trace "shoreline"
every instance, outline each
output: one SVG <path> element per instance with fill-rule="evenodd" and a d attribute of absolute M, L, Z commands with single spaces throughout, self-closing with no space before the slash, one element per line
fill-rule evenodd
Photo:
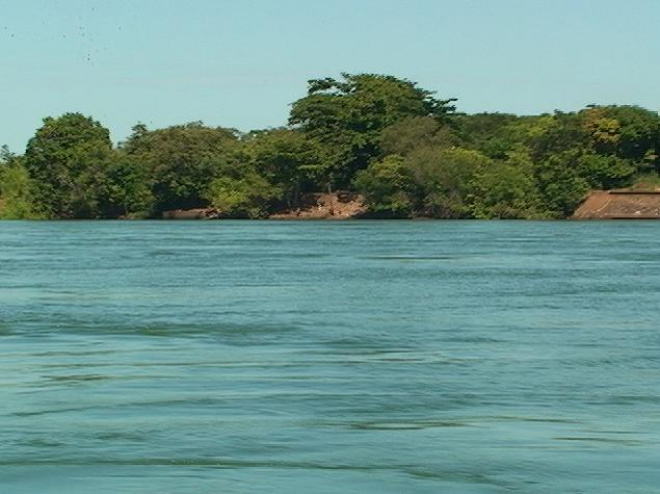
<path fill-rule="evenodd" d="M 267 216 L 255 218 L 226 214 L 216 208 L 200 208 L 164 211 L 160 217 L 128 217 L 85 219 L 35 219 L 26 221 L 218 221 L 277 221 L 288 222 L 325 221 L 335 222 L 350 221 L 530 221 L 645 221 L 660 220 L 660 189 L 614 189 L 612 190 L 593 190 L 584 199 L 572 215 L 564 218 L 439 218 L 428 216 L 397 217 L 392 215 L 370 212 L 364 203 L 363 196 L 349 192 L 325 193 L 311 193 L 303 195 L 297 207 L 283 207 L 278 211 Z"/>

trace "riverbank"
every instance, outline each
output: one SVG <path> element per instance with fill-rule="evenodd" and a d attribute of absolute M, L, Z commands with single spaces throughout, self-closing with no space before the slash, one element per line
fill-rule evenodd
<path fill-rule="evenodd" d="M 640 219 L 655 220 L 660 219 L 660 189 L 646 189 L 642 190 L 624 189 L 605 191 L 592 191 L 572 216 L 571 219 L 584 220 L 629 219 L 642 220 Z"/>
<path fill-rule="evenodd" d="M 660 220 L 660 189 L 646 189 L 642 190 L 626 189 L 617 189 L 608 191 L 599 190 L 591 191 L 573 214 L 566 219 L 575 220 Z M 334 221 L 364 219 L 384 219 L 369 212 L 361 195 L 348 192 L 336 193 L 310 193 L 303 196 L 297 207 L 284 207 L 264 218 L 271 220 L 327 220 Z M 160 218 L 166 220 L 208 220 L 239 219 L 243 218 L 228 215 L 215 208 L 195 208 L 191 209 L 170 210 L 163 212 Z M 426 217 L 415 217 L 409 219 L 433 219 Z M 0 211 L 2 208 L 2 202 L 0 198 Z"/>
<path fill-rule="evenodd" d="M 281 220 L 344 220 L 360 218 L 366 214 L 366 210 L 363 197 L 358 194 L 347 192 L 338 192 L 334 193 L 310 193 L 302 196 L 297 207 L 283 207 L 278 211 L 268 216 L 268 219 Z M 198 209 L 165 211 L 162 215 L 163 219 L 182 220 L 229 219 L 220 210 L 212 208 L 196 208 Z"/>
<path fill-rule="evenodd" d="M 569 219 L 575 220 L 654 219 L 660 219 L 660 189 L 645 189 L 641 190 L 625 189 L 606 191 L 597 190 L 589 193 L 583 202 Z M 346 192 L 337 193 L 314 193 L 304 195 L 297 207 L 285 208 L 268 216 L 268 219 L 279 220 L 346 220 L 373 217 L 369 215 L 362 196 Z M 227 219 L 219 210 L 211 208 L 202 208 L 198 209 L 167 211 L 163 214 L 163 219 L 182 220 Z"/>

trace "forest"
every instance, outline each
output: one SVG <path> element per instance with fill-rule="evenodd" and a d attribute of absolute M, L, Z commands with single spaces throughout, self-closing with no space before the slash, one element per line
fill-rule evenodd
<path fill-rule="evenodd" d="M 21 154 L 12 153 L 5 145 L 0 154 L 0 219 L 136 219 L 161 218 L 166 211 L 213 207 L 224 218 L 266 218 L 271 214 L 296 206 L 307 193 L 346 191 L 362 196 L 367 218 L 508 219 L 557 219 L 569 217 L 590 190 L 660 186 L 660 117 L 657 112 L 634 106 L 590 106 L 577 111 L 525 116 L 502 113 L 463 114 L 457 111 L 455 98 L 440 99 L 413 81 L 379 74 L 344 74 L 340 77 L 309 80 L 307 94 L 292 104 L 287 124 L 279 128 L 246 132 L 194 122 L 153 130 L 138 122 L 126 140 L 114 146 L 108 129 L 92 117 L 77 113 L 45 118 Z"/>

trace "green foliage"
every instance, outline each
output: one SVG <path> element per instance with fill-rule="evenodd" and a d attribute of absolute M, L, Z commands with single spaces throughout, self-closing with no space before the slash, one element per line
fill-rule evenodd
<path fill-rule="evenodd" d="M 578 172 L 580 154 L 572 151 L 567 151 L 560 154 L 551 156 L 537 165 L 535 172 L 537 183 L 544 208 L 552 215 L 556 217 L 566 217 L 573 213 L 582 200 L 589 189 L 589 184 Z"/>
<path fill-rule="evenodd" d="M 529 146 L 532 158 L 535 162 L 540 162 L 551 156 L 555 156 L 570 151 L 577 149 L 587 149 L 591 147 L 590 137 L 588 132 L 583 125 L 580 116 L 574 113 L 568 113 L 556 112 L 552 118 L 542 122 L 542 126 L 535 132 L 533 132 L 530 141 Z"/>
<path fill-rule="evenodd" d="M 112 156 L 112 148 L 108 130 L 99 123 L 78 113 L 69 113 L 57 118 L 49 117 L 43 120 L 43 125 L 28 143 L 24 163 L 29 174 L 36 184 L 35 199 L 47 216 L 61 218 L 96 218 L 102 216 L 101 203 L 107 193 L 105 175 Z"/>
<path fill-rule="evenodd" d="M 421 147 L 451 148 L 460 145 L 460 140 L 449 126 L 442 126 L 435 117 L 425 116 L 427 117 L 406 117 L 383 129 L 380 135 L 380 148 L 384 156 L 396 154 L 402 156 L 406 156 Z"/>
<path fill-rule="evenodd" d="M 39 219 L 43 217 L 38 210 L 34 197 L 35 186 L 22 162 L 22 159 L 10 153 L 5 146 L 0 153 L 0 219 Z"/>
<path fill-rule="evenodd" d="M 272 185 L 265 179 L 253 171 L 248 171 L 239 177 L 235 176 L 224 176 L 216 178 L 212 181 L 207 190 L 205 196 L 211 206 L 219 211 L 222 216 L 233 218 L 261 218 L 267 215 L 269 204 L 281 194 L 280 190 Z"/>
<path fill-rule="evenodd" d="M 382 160 L 371 164 L 367 170 L 358 173 L 354 184 L 365 197 L 365 204 L 372 215 L 383 217 L 407 217 L 413 215 L 418 215 L 436 218 L 467 218 L 473 215 L 474 207 L 470 202 L 476 178 L 492 165 L 491 160 L 476 151 L 458 148 L 450 149 L 439 147 L 424 147 L 414 151 L 408 156 L 391 155 Z M 484 174 L 483 183 L 489 178 Z"/>
<path fill-rule="evenodd" d="M 494 159 L 502 159 L 506 157 L 506 153 L 513 145 L 516 140 L 510 138 L 508 130 L 509 126 L 517 122 L 520 117 L 511 114 L 495 113 L 482 113 L 473 115 L 462 115 L 458 116 L 456 125 L 458 129 L 458 133 L 466 145 Z"/>
<path fill-rule="evenodd" d="M 380 217 L 489 218 L 564 218 L 572 213 L 589 190 L 628 187 L 657 187 L 660 179 L 660 115 L 636 106 L 590 106 L 579 111 L 527 116 L 498 113 L 456 114 L 452 99 L 441 100 L 412 81 L 391 76 L 365 73 L 310 80 L 307 95 L 292 104 L 288 127 L 240 134 L 233 129 L 208 127 L 199 122 L 153 130 L 137 124 L 128 140 L 113 150 L 108 130 L 91 118 L 75 113 L 46 118 L 29 143 L 24 156 L 15 156 L 4 147 L 0 152 L 0 218 L 135 218 L 158 217 L 166 210 L 214 207 L 221 216 L 253 218 L 301 206 L 304 194 L 341 188 L 362 192 L 369 214 Z"/>
<path fill-rule="evenodd" d="M 621 140 L 621 125 L 618 120 L 609 116 L 605 108 L 597 107 L 592 107 L 580 112 L 583 128 L 590 138 L 592 149 L 599 154 L 604 155 L 616 153 Z"/>
<path fill-rule="evenodd" d="M 593 153 L 584 153 L 579 158 L 577 162 L 577 173 L 588 183 L 591 188 L 602 189 L 610 189 L 630 186 L 633 182 L 633 178 L 636 170 L 630 161 L 611 155 L 605 156 Z"/>
<path fill-rule="evenodd" d="M 206 206 L 205 194 L 209 185 L 218 175 L 218 171 L 229 158 L 231 153 L 235 150 L 238 142 L 236 132 L 230 129 L 205 127 L 200 121 L 188 124 L 150 131 L 143 125 L 134 126 L 133 133 L 121 148 L 122 153 L 138 168 L 142 169 L 137 175 L 148 179 L 148 186 L 154 198 L 153 209 L 157 212 L 174 209 L 186 209 Z M 143 190 L 139 196 L 145 200 Z"/>
<path fill-rule="evenodd" d="M 491 160 L 476 151 L 458 148 L 454 149 L 421 148 L 409 156 L 406 160 L 406 165 L 410 172 L 417 187 L 417 199 L 418 209 L 423 215 L 438 218 L 466 218 L 471 216 L 471 208 L 469 202 L 469 196 L 471 192 L 471 185 L 478 172 L 491 164 Z"/>
<path fill-rule="evenodd" d="M 493 163 L 489 166 L 481 168 L 476 174 L 472 184 L 472 213 L 475 218 L 486 219 L 519 219 L 543 217 L 540 201 L 533 173 L 533 164 L 528 156 L 522 153 L 512 155 L 507 161 Z"/>
<path fill-rule="evenodd" d="M 118 217 L 131 219 L 136 218 L 148 218 L 154 216 L 156 199 L 152 191 L 152 181 L 147 168 L 138 164 L 133 157 L 117 152 L 113 161 L 107 172 L 108 192 L 104 209 L 107 217 Z"/>
<path fill-rule="evenodd" d="M 633 184 L 633 188 L 642 189 L 656 189 L 660 190 L 660 175 L 656 172 L 648 172 L 642 173 L 636 176 Z"/>
<path fill-rule="evenodd" d="M 284 129 L 277 129 L 254 133 L 245 138 L 239 155 L 239 161 L 249 164 L 269 183 L 280 191 L 282 195 L 278 199 L 284 202 L 289 207 L 297 205 L 302 193 L 315 191 L 323 187 L 322 178 L 327 168 L 327 154 L 323 146 L 315 140 L 296 130 Z"/>
<path fill-rule="evenodd" d="M 660 117 L 658 113 L 634 106 L 610 106 L 601 108 L 607 117 L 618 122 L 618 137 L 616 153 L 620 158 L 636 161 L 656 164 L 660 147 Z"/>
<path fill-rule="evenodd" d="M 414 184 L 409 170 L 405 165 L 404 159 L 397 155 L 390 155 L 382 160 L 371 164 L 367 169 L 358 172 L 355 181 L 355 186 L 365 199 L 365 205 L 371 214 L 381 217 L 401 218 L 410 216 L 413 211 L 413 202 L 411 198 L 414 188 Z"/>
<path fill-rule="evenodd" d="M 432 117 L 444 123 L 454 110 L 450 100 L 439 100 L 433 97 L 433 93 L 420 88 L 413 82 L 389 76 L 370 74 L 343 74 L 343 80 L 328 78 L 309 81 L 308 95 L 293 104 L 289 122 L 327 147 L 330 157 L 330 165 L 326 172 L 326 180 L 330 185 L 347 186 L 357 171 L 367 167 L 371 159 L 380 155 L 379 144 L 381 131 L 406 117 Z"/>
<path fill-rule="evenodd" d="M 554 123 L 554 118 L 548 115 L 534 116 L 521 116 L 499 113 L 481 113 L 473 115 L 461 115 L 456 118 L 457 134 L 461 137 L 464 146 L 478 151 L 492 159 L 506 160 L 509 155 L 519 152 L 522 147 L 526 151 L 539 136 L 543 136 Z"/>

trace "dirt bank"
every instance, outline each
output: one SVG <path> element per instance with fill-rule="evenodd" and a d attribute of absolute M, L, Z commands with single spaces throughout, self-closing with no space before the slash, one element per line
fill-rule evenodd
<path fill-rule="evenodd" d="M 622 189 L 609 191 L 592 191 L 586 199 L 576 211 L 571 219 L 660 219 L 660 190 L 656 189 L 650 190 L 628 190 Z"/>
<path fill-rule="evenodd" d="M 308 220 L 321 219 L 338 220 L 356 218 L 363 214 L 365 210 L 362 197 L 356 194 L 345 192 L 337 193 L 321 193 L 307 194 L 302 198 L 300 206 L 295 208 L 286 209 L 270 216 L 270 219 L 277 219 Z"/>
<path fill-rule="evenodd" d="M 269 219 L 288 220 L 314 220 L 318 219 L 341 220 L 356 218 L 364 214 L 365 210 L 362 197 L 356 194 L 347 192 L 339 192 L 335 193 L 313 193 L 303 195 L 297 206 L 292 208 L 285 208 L 269 216 Z M 172 210 L 163 212 L 162 218 L 173 220 L 194 220 L 227 219 L 231 218 L 218 209 L 208 208 L 200 208 L 184 210 Z"/>
<path fill-rule="evenodd" d="M 221 215 L 218 210 L 210 208 L 196 208 L 198 209 L 178 210 L 172 210 L 162 212 L 162 219 L 179 220 L 189 220 L 212 219 L 220 219 Z"/>

